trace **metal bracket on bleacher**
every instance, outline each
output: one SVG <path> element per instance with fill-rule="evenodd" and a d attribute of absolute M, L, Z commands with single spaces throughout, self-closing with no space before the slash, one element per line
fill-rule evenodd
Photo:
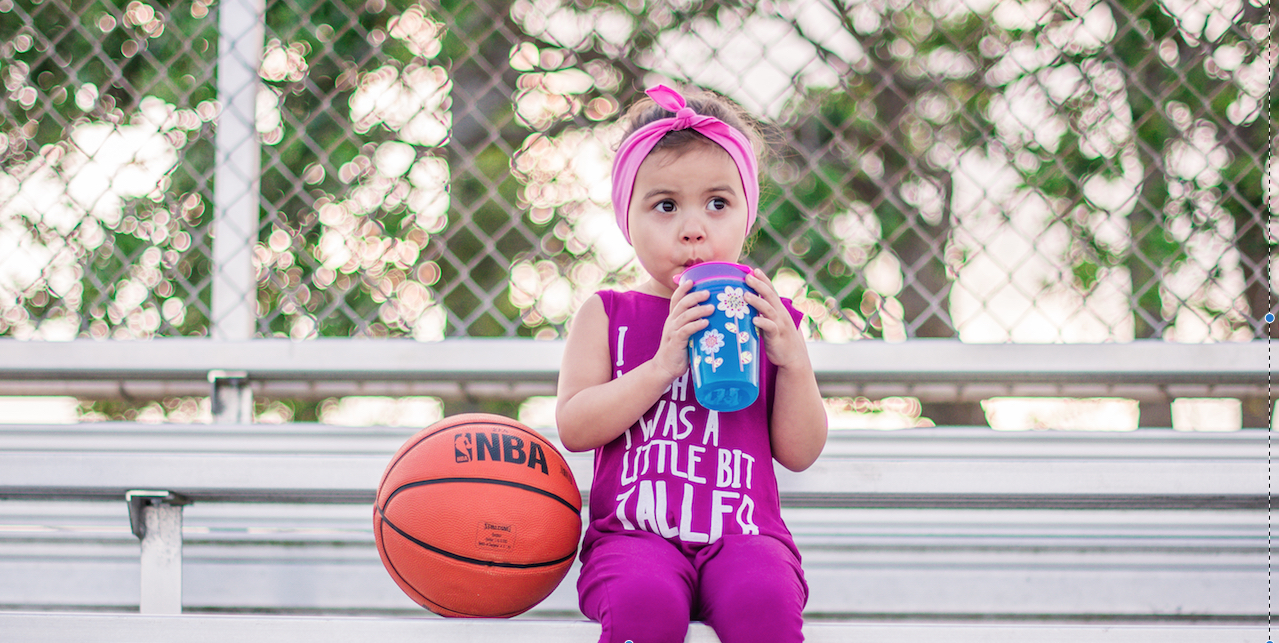
<path fill-rule="evenodd" d="M 253 422 L 253 393 L 246 371 L 210 370 L 207 377 L 211 387 L 210 393 L 211 413 L 214 424 L 245 424 Z"/>
<path fill-rule="evenodd" d="M 169 491 L 155 490 L 131 490 L 126 493 L 126 500 L 128 504 L 130 525 L 132 532 L 139 540 L 144 540 L 146 533 L 146 525 L 143 513 L 143 507 L 147 505 L 156 505 L 163 504 L 173 506 L 181 506 L 190 504 L 190 500 L 180 494 Z"/>

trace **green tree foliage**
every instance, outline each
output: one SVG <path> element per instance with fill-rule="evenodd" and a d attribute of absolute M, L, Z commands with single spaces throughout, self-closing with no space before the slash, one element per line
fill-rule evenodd
<path fill-rule="evenodd" d="M 1170 230 L 1170 222 L 1187 221 L 1191 229 L 1212 231 L 1222 225 L 1211 213 L 1218 208 L 1227 212 L 1234 230 L 1222 231 L 1241 255 L 1248 319 L 1231 319 L 1232 325 L 1247 327 L 1254 336 L 1265 332 L 1264 315 L 1273 310 L 1267 276 L 1272 244 L 1264 234 L 1271 216 L 1264 207 L 1264 163 L 1269 147 L 1269 124 L 1274 121 L 1275 103 L 1266 100 L 1265 86 L 1274 87 L 1274 67 L 1266 68 L 1266 46 L 1273 47 L 1266 6 L 1256 0 L 1238 3 L 1233 15 L 1216 14 L 1177 18 L 1159 3 L 1113 0 L 1106 4 L 1122 23 L 1118 35 L 1104 54 L 1119 69 L 1130 70 L 1125 89 L 1132 113 L 1136 137 L 1133 147 L 1143 169 L 1138 205 L 1128 217 L 1134 245 L 1123 259 L 1132 274 L 1138 336 L 1159 335 L 1165 330 L 1169 299 L 1177 296 L 1156 287 L 1160 277 L 1188 260 L 1183 240 Z M 1213 147 L 1224 153 L 1224 164 L 1192 177 L 1178 171 L 1174 149 L 1201 134 L 1207 135 Z M 1208 314 L 1218 316 L 1227 313 L 1204 301 L 1184 302 L 1207 309 Z"/>
<path fill-rule="evenodd" d="M 803 277 L 812 295 L 877 336 L 895 320 L 909 336 L 953 336 L 952 286 L 974 250 L 956 237 L 956 178 L 981 183 L 959 159 L 975 152 L 1013 171 L 1018 199 L 1000 206 L 1011 227 L 1027 215 L 1015 204 L 1032 197 L 1050 211 L 1040 229 L 1027 232 L 1032 247 L 1056 229 L 1068 230 L 1069 242 L 1057 257 L 1063 283 L 1042 287 L 1072 290 L 1084 303 L 1120 276 L 1132 326 L 1117 337 L 1169 337 L 1186 314 L 1203 319 L 1211 337 L 1237 339 L 1261 330 L 1261 319 L 1271 308 L 1265 276 L 1272 245 L 1266 241 L 1262 185 L 1266 124 L 1274 115 L 1261 109 L 1265 83 L 1273 83 L 1273 70 L 1265 68 L 1266 17 L 1258 2 L 1211 9 L 1165 5 L 1152 0 L 1046 3 L 836 2 L 830 16 L 837 26 L 803 19 L 801 3 L 701 3 L 637 7 L 631 3 L 566 3 L 536 15 L 595 26 L 574 39 L 552 29 L 528 30 L 533 52 L 553 52 L 556 65 L 609 70 L 607 80 L 572 96 L 560 119 L 539 128 L 551 138 L 574 128 L 596 128 L 588 106 L 599 100 L 626 106 L 655 73 L 690 83 L 706 77 L 700 60 L 672 60 L 672 43 L 715 38 L 716 29 L 746 38 L 780 24 L 810 46 L 815 61 L 834 73 L 813 83 L 800 72 L 790 77 L 786 104 L 770 119 L 780 132 L 782 156 L 769 177 L 760 231 L 749 259 L 773 272 L 790 268 Z M 769 31 L 739 77 L 716 76 L 711 87 L 740 99 L 758 76 L 753 69 L 790 54 Z M 866 276 L 867 266 L 878 255 L 889 255 L 902 270 L 904 284 L 880 293 Z M 852 248 L 838 230 L 850 211 L 875 224 L 870 245 Z M 609 39 L 602 25 L 611 21 L 629 25 L 624 37 Z M 562 274 L 589 255 L 560 255 Z M 1247 304 L 1229 297 L 1243 280 Z M 571 199 L 561 204 L 567 218 L 577 206 Z M 1212 230 L 1227 241 L 1225 248 L 1210 239 Z M 852 56 L 840 40 L 858 43 Z M 1033 300 L 1040 290 L 1017 293 Z M 1037 101 L 1037 111 L 1018 106 Z"/>
<path fill-rule="evenodd" d="M 990 159 L 1015 174 L 1014 192 L 1048 204 L 1047 228 L 1069 230 L 1069 242 L 1058 258 L 1063 285 L 1084 300 L 1122 275 L 1135 337 L 1167 337 L 1187 310 L 1202 316 L 1222 339 L 1260 330 L 1269 302 L 1262 159 L 1272 107 L 1260 97 L 1274 73 L 1264 65 L 1265 11 L 1257 2 L 1243 1 L 1232 14 L 1178 15 L 1158 1 L 1056 2 L 1051 4 L 920 2 L 560 2 L 520 0 L 420 4 L 411 0 L 273 0 L 267 4 L 258 129 L 262 145 L 261 222 L 257 243 L 259 334 L 270 336 L 554 336 L 585 293 L 635 274 L 602 245 L 589 216 L 604 207 L 596 192 L 617 113 L 656 77 L 701 83 L 750 103 L 740 84 L 759 68 L 775 68 L 783 87 L 755 109 L 774 132 L 779 154 L 766 173 L 762 220 L 747 259 L 776 275 L 795 275 L 810 316 L 852 327 L 851 337 L 954 337 L 957 278 L 986 247 L 973 244 L 956 204 L 961 182 L 974 183 L 965 154 Z M 196 335 L 209 333 L 218 5 L 197 0 L 0 0 L 0 218 L 26 262 L 0 265 L 0 333 L 22 337 Z M 80 186 L 85 166 L 121 159 L 111 189 Z M 131 191 L 125 177 L 156 171 L 151 186 Z M 1246 307 L 1224 298 L 1242 273 Z M 1042 105 L 1030 118 L 1013 108 L 1029 96 Z M 1130 198 L 1108 203 L 1093 186 L 1103 185 Z M 160 147 L 154 164 L 129 145 Z M 1206 249 L 1213 230 L 1228 241 L 1226 249 Z M 1014 225 L 1025 212 L 1009 205 L 1001 214 Z M 1202 287 L 1180 286 L 1199 271 Z M 810 60 L 790 64 L 800 49 Z M 1123 220 L 1121 235 L 1105 226 Z"/>
<path fill-rule="evenodd" d="M 78 2 L 73 5 L 22 0 L 0 3 L 0 70 L 5 79 L 0 106 L 0 165 L 8 256 L 1 333 L 28 336 L 43 322 L 60 323 L 72 332 L 104 337 L 121 328 L 127 337 L 140 333 L 199 334 L 205 330 L 208 295 L 207 184 L 212 165 L 211 125 L 216 38 L 206 4 L 118 6 L 110 2 Z M 121 155 L 134 155 L 139 141 L 181 159 L 140 191 Z M 118 166 L 113 186 L 69 182 L 86 164 Z M 137 167 L 137 174 L 155 175 L 155 167 Z"/>

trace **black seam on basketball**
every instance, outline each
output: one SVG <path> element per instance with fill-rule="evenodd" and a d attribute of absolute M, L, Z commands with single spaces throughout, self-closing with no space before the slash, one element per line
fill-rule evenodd
<path fill-rule="evenodd" d="M 447 429 L 447 427 L 425 435 L 424 435 L 392 460 L 388 465 L 379 484 L 379 489 L 394 469 L 399 463 L 421 444 L 430 438 Z"/>
<path fill-rule="evenodd" d="M 422 541 L 400 529 L 395 523 L 388 519 L 379 507 L 379 514 L 383 523 L 411 542 L 433 552 L 458 561 L 481 566 L 522 569 L 531 569 L 554 566 L 570 560 L 576 555 L 576 551 L 556 560 L 536 563 L 508 563 L 493 561 L 487 561 L 468 557 L 439 548 Z"/>
<path fill-rule="evenodd" d="M 441 483 L 455 483 L 472 482 L 508 486 L 540 494 L 553 499 L 565 506 L 576 515 L 580 515 L 580 508 L 576 507 L 569 501 L 551 492 L 537 487 L 516 482 L 490 478 L 450 477 L 407 483 L 399 487 L 387 497 L 385 504 L 389 504 L 392 499 L 402 491 L 411 488 Z"/>
<path fill-rule="evenodd" d="M 388 566 L 389 570 L 394 576 L 394 580 L 400 580 L 411 587 L 413 586 L 404 575 L 399 571 L 397 566 L 389 553 L 384 551 L 384 562 Z M 383 531 L 383 527 L 389 523 L 381 513 L 381 509 L 378 507 L 379 516 L 378 535 L 385 548 L 386 546 L 386 536 Z M 416 594 L 429 602 L 433 602 L 426 598 L 425 595 L 414 587 L 414 591 Z"/>
<path fill-rule="evenodd" d="M 414 593 L 424 601 L 434 606 L 463 616 L 480 618 L 493 617 L 493 615 L 471 613 L 447 606 L 431 599 L 411 583 L 405 575 L 400 572 L 389 554 L 387 554 L 385 560 L 391 571 L 408 586 L 413 588 Z M 382 524 L 391 525 L 390 521 L 385 519 L 381 512 L 381 508 L 377 507 L 380 519 L 379 530 Z M 386 536 L 382 535 L 383 543 Z M 502 617 L 507 615 L 497 615 L 497 617 Z"/>

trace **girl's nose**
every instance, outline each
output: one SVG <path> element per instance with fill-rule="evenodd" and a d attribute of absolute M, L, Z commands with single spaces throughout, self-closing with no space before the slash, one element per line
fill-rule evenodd
<path fill-rule="evenodd" d="M 683 227 L 682 236 L 682 241 L 693 243 L 700 242 L 705 240 L 705 233 L 704 228 L 694 221 L 687 221 Z"/>

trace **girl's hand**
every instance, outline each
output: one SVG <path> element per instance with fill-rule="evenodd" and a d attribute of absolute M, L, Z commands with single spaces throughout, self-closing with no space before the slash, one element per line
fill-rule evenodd
<path fill-rule="evenodd" d="M 805 341 L 772 284 L 763 271 L 757 268 L 746 279 L 746 284 L 758 294 L 745 293 L 746 300 L 756 311 L 754 322 L 763 342 L 765 351 L 770 361 L 780 369 L 793 365 L 808 365 L 808 355 Z"/>
<path fill-rule="evenodd" d="M 671 306 L 663 328 L 661 340 L 657 353 L 652 359 L 654 365 L 669 376 L 672 382 L 685 374 L 689 367 L 687 346 L 691 335 L 707 326 L 709 322 L 706 318 L 714 311 L 713 305 L 700 305 L 710 296 L 708 291 L 691 292 L 692 282 L 684 282 L 679 285 L 671 296 Z"/>
<path fill-rule="evenodd" d="M 791 471 L 802 471 L 814 463 L 824 448 L 828 432 L 826 411 L 803 338 L 772 284 L 763 272 L 757 269 L 746 278 L 747 283 L 759 295 L 746 294 L 747 303 L 756 308 L 755 324 L 765 345 L 764 349 L 770 361 L 778 367 L 770 424 L 770 435 L 774 459 Z"/>

